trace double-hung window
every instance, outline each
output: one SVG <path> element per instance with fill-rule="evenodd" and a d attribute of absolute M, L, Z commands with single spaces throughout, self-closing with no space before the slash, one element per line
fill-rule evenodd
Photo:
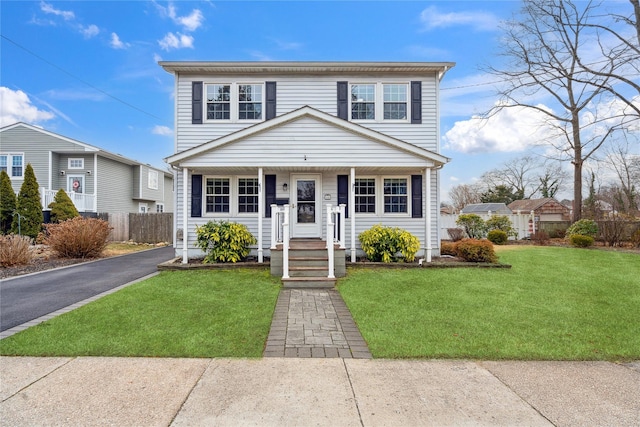
<path fill-rule="evenodd" d="M 4 170 L 8 174 L 10 178 L 22 178 L 24 174 L 24 155 L 20 154 L 12 153 L 6 154 L 2 153 L 4 154 L 0 154 L 0 171 Z"/>
<path fill-rule="evenodd" d="M 239 120 L 262 120 L 263 95 L 263 89 L 261 84 L 240 84 L 238 87 L 238 104 Z"/>
<path fill-rule="evenodd" d="M 258 213 L 258 178 L 238 178 L 238 213 Z"/>
<path fill-rule="evenodd" d="M 355 178 L 355 213 L 376 213 L 376 182 L 375 178 Z"/>
<path fill-rule="evenodd" d="M 153 170 L 149 170 L 148 175 L 148 188 L 150 189 L 157 190 L 158 188 L 159 176 L 158 171 Z"/>
<path fill-rule="evenodd" d="M 227 84 L 211 84 L 206 86 L 206 95 L 207 119 L 212 120 L 229 120 L 231 117 L 231 85 Z"/>
<path fill-rule="evenodd" d="M 374 84 L 353 84 L 351 87 L 351 118 L 354 120 L 375 120 L 375 107 L 376 93 Z"/>
<path fill-rule="evenodd" d="M 407 84 L 383 84 L 383 120 L 407 120 Z"/>
<path fill-rule="evenodd" d="M 384 178 L 383 182 L 384 204 L 384 213 L 408 213 L 408 184 L 406 178 Z"/>
<path fill-rule="evenodd" d="M 206 213 L 229 213 L 230 209 L 230 178 L 207 178 L 205 185 L 205 209 Z"/>
<path fill-rule="evenodd" d="M 68 169 L 84 169 L 84 159 L 82 158 L 69 158 L 68 161 Z"/>

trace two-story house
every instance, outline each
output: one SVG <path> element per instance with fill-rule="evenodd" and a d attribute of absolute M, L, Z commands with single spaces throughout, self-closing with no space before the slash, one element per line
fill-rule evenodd
<path fill-rule="evenodd" d="M 153 212 L 172 212 L 174 207 L 173 192 L 173 174 L 104 150 L 94 146 L 24 123 L 19 122 L 0 129 L 0 170 L 5 170 L 9 175 L 14 191 L 19 191 L 23 181 L 26 164 L 31 164 L 40 188 L 42 205 L 45 212 L 59 189 L 64 189 L 70 197 L 80 213 Z"/>
<path fill-rule="evenodd" d="M 176 171 L 176 254 L 185 261 L 203 255 L 195 246 L 195 227 L 211 220 L 228 220 L 244 223 L 259 241 L 253 251 L 260 261 L 282 240 L 274 209 L 280 214 L 284 205 L 287 209 L 286 231 L 291 239 L 327 239 L 327 223 L 342 230 L 337 238 L 353 262 L 361 251 L 357 235 L 377 224 L 402 227 L 421 239 L 420 254 L 428 261 L 439 252 L 439 169 L 450 160 L 439 153 L 439 89 L 441 78 L 455 63 L 401 62 L 184 62 L 161 61 L 160 66 L 175 76 L 175 154 L 165 159 Z M 328 210 L 344 204 L 344 213 Z"/>

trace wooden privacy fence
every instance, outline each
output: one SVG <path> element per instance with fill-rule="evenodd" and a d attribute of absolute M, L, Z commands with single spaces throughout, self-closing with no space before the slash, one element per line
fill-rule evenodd
<path fill-rule="evenodd" d="M 112 229 L 110 236 L 110 241 L 124 241 L 131 240 L 137 243 L 150 243 L 173 242 L 173 213 L 108 213 L 108 219 L 109 225 Z"/>

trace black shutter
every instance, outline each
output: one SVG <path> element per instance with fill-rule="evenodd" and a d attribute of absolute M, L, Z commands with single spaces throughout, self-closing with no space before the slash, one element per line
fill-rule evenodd
<path fill-rule="evenodd" d="M 271 205 L 275 204 L 276 198 L 276 175 L 265 175 L 265 217 L 270 218 L 271 216 Z"/>
<path fill-rule="evenodd" d="M 199 81 L 193 81 L 192 84 L 192 124 L 203 124 L 203 82 Z"/>
<path fill-rule="evenodd" d="M 202 181 L 203 178 L 202 175 L 192 175 L 191 202 L 191 217 L 202 217 L 202 192 L 203 188 Z"/>
<path fill-rule="evenodd" d="M 337 116 L 341 119 L 348 120 L 349 116 L 348 111 L 348 82 L 344 81 L 338 81 L 337 84 Z"/>
<path fill-rule="evenodd" d="M 348 202 L 349 200 L 349 196 L 348 175 L 338 175 L 337 178 L 338 200 L 338 204 L 346 204 L 345 211 L 345 217 L 349 218 L 349 206 Z"/>
<path fill-rule="evenodd" d="M 422 175 L 411 175 L 411 183 L 412 191 L 411 189 L 412 197 L 412 218 L 422 218 L 422 207 L 423 203 L 422 188 Z"/>
<path fill-rule="evenodd" d="M 266 98 L 265 119 L 270 120 L 276 116 L 276 81 L 268 81 L 265 83 L 266 89 Z"/>
<path fill-rule="evenodd" d="M 411 124 L 422 124 L 422 110 L 421 87 L 421 81 L 411 81 Z"/>

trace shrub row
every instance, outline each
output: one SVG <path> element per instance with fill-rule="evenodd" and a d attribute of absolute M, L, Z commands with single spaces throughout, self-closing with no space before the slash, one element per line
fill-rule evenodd
<path fill-rule="evenodd" d="M 468 262 L 481 262 L 496 263 L 498 260 L 494 250 L 493 245 L 488 239 L 464 239 L 457 242 L 441 242 L 441 255 L 447 255 L 456 256 Z"/>

